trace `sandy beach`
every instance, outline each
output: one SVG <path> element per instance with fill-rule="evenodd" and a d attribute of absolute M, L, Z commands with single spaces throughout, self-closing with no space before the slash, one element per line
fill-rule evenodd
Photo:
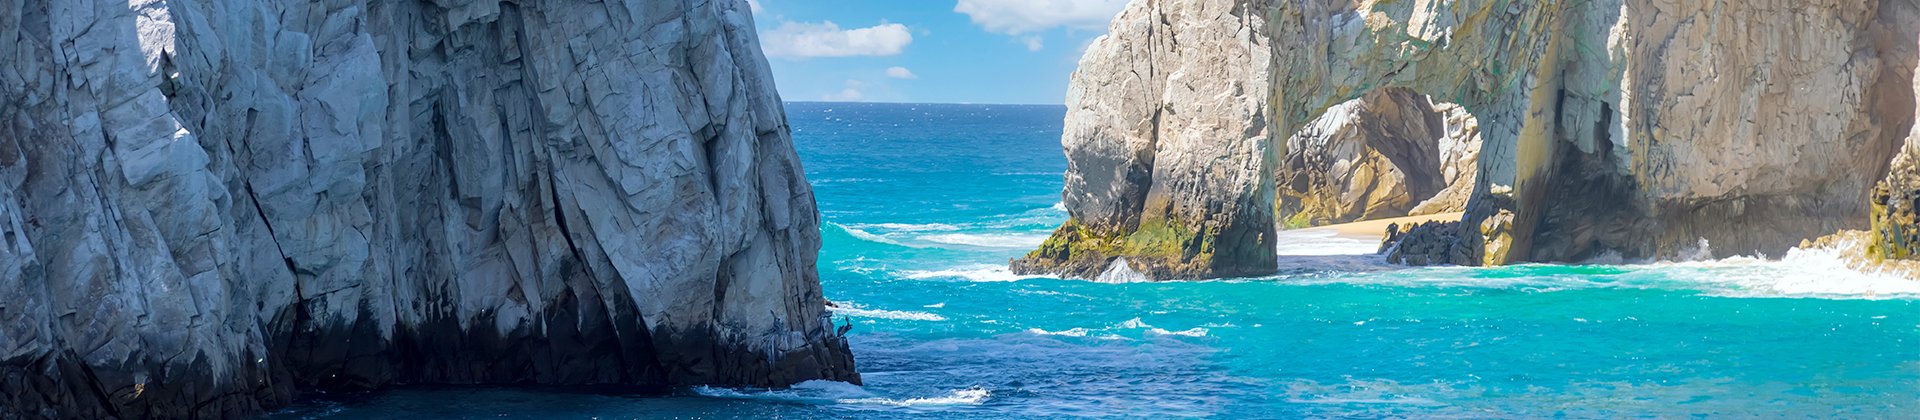
<path fill-rule="evenodd" d="M 1304 229 L 1301 230 L 1332 230 L 1340 237 L 1378 241 L 1384 238 L 1386 227 L 1392 224 L 1398 224 L 1403 227 L 1411 225 L 1415 225 L 1429 221 L 1457 221 L 1463 217 L 1463 213 L 1457 212 L 1453 213 L 1447 213 L 1363 221 Z"/>

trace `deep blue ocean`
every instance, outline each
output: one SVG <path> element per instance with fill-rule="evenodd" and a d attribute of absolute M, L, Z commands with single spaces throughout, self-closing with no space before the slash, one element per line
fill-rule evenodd
<path fill-rule="evenodd" d="M 852 343 L 866 386 L 812 381 L 788 390 L 689 388 L 667 397 L 589 395 L 488 388 L 399 390 L 344 402 L 314 402 L 281 414 L 287 417 L 368 418 L 1040 418 L 1087 416 L 1144 418 L 1453 417 L 1479 418 L 1746 417 L 1920 418 L 1920 281 L 1851 272 L 1832 255 L 1796 250 L 1780 261 L 1746 258 L 1620 265 L 1533 265 L 1498 268 L 1390 268 L 1363 254 L 1375 246 L 1307 231 L 1282 234 L 1283 276 L 1243 280 L 1114 284 L 1014 276 L 1004 268 L 1066 219 L 1059 197 L 1065 163 L 1059 143 L 1065 109 L 1060 106 L 946 105 L 789 103 L 792 131 L 825 220 L 820 268 L 826 297 L 839 305 L 835 316 L 853 324 Z"/>

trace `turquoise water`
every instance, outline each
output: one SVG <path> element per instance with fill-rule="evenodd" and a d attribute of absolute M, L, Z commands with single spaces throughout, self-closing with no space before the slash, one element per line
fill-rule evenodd
<path fill-rule="evenodd" d="M 1311 231 L 1286 233 L 1282 239 L 1284 274 L 1270 278 L 1200 282 L 1109 284 L 1013 276 L 1004 264 L 1037 244 L 1066 217 L 1057 202 L 1064 162 L 1058 142 L 1064 108 L 1054 106 L 891 105 L 794 103 L 787 110 L 826 222 L 820 266 L 826 297 L 840 305 L 836 316 L 855 325 L 851 340 L 867 386 L 812 381 L 790 390 L 691 388 L 670 397 L 630 397 L 484 389 L 404 390 L 289 412 L 293 416 L 453 418 L 730 418 L 1047 417 L 1082 416 L 1266 418 L 1311 417 L 1596 417 L 1763 416 L 1920 418 L 1920 282 L 1853 272 L 1821 252 L 1797 251 L 1779 262 L 1748 258 L 1609 266 L 1396 269 L 1359 254 L 1373 246 Z"/>

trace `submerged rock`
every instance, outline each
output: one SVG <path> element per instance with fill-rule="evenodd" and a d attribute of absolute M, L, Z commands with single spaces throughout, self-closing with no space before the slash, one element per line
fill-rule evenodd
<path fill-rule="evenodd" d="M 325 1 L 258 0 L 78 1 L 0 0 L 0 136 L 0 417 L 204 417 L 252 415 L 288 402 L 300 390 L 368 390 L 399 383 L 579 385 L 645 390 L 683 384 L 780 386 L 811 379 L 858 381 L 846 341 L 827 318 L 816 273 L 819 222 L 745 1 Z"/>
<path fill-rule="evenodd" d="M 1867 228 L 1868 190 L 1879 181 L 1916 118 L 1913 81 L 1920 30 L 1920 0 L 1695 2 L 1675 1 L 1512 2 L 1495 0 L 1364 2 L 1320 0 L 1264 3 L 1228 0 L 1137 0 L 1114 26 L 1109 39 L 1177 40 L 1149 55 L 1096 43 L 1076 75 L 1069 121 L 1098 121 L 1136 129 L 1127 136 L 1071 128 L 1064 138 L 1070 162 L 1065 197 L 1073 222 L 1097 228 L 1099 239 L 1128 238 L 1152 220 L 1213 221 L 1213 226 L 1260 226 L 1262 215 L 1247 206 L 1273 194 L 1273 171 L 1242 171 L 1252 167 L 1271 168 L 1289 152 L 1271 133 L 1290 135 L 1344 102 L 1384 89 L 1405 89 L 1461 106 L 1478 121 L 1483 142 L 1463 225 L 1481 233 L 1456 235 L 1484 264 L 1583 260 L 1604 254 L 1634 259 L 1676 257 L 1704 239 L 1726 252 L 1778 254 L 1807 239 L 1844 228 Z M 1243 274 L 1274 251 L 1270 238 L 1240 229 L 1192 230 L 1181 249 L 1154 252 L 1179 255 L 1236 255 L 1233 270 L 1154 270 L 1166 258 L 1130 258 L 1137 270 L 1183 278 Z M 1177 86 L 1234 86 L 1228 93 L 1197 97 L 1158 95 L 1163 84 L 1134 82 L 1176 68 L 1183 74 L 1229 74 Z M 1163 129 L 1168 111 L 1223 127 L 1257 127 L 1258 136 Z M 1215 25 L 1163 25 L 1210 15 L 1174 14 L 1180 10 L 1265 10 L 1220 17 Z M 1269 46 L 1271 63 L 1246 63 L 1241 50 Z M 1208 105 L 1224 99 L 1255 106 L 1224 109 Z M 1243 16 L 1264 17 L 1266 25 L 1245 29 Z"/>

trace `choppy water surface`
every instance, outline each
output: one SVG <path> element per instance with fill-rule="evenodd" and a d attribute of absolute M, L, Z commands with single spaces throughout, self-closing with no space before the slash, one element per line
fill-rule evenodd
<path fill-rule="evenodd" d="M 349 402 L 316 402 L 284 414 L 295 417 L 733 418 L 1038 417 L 1081 416 L 1266 418 L 1285 417 L 1791 416 L 1920 418 L 1920 282 L 1846 271 L 1831 255 L 1799 251 L 1778 262 L 1747 258 L 1617 266 L 1524 266 L 1500 268 L 1379 269 L 1372 257 L 1312 255 L 1283 256 L 1284 276 L 1231 281 L 1109 284 L 1014 276 L 1004 263 L 1032 248 L 1066 217 L 1058 198 L 1064 162 L 1058 142 L 1064 108 L 1052 106 L 896 105 L 795 103 L 787 108 L 826 222 L 820 268 L 827 297 L 841 305 L 836 316 L 854 324 L 853 345 L 867 386 L 815 381 L 787 390 L 694 388 L 670 397 L 628 397 L 485 389 L 404 390 Z M 1308 233 L 1289 233 L 1281 250 L 1294 254 L 1363 253 L 1373 245 Z"/>

